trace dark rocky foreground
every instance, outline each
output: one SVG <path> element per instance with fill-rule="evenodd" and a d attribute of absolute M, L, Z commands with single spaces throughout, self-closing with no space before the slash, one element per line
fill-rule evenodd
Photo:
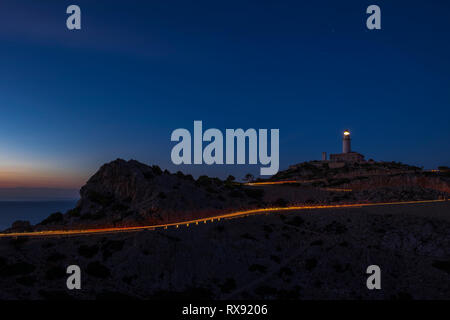
<path fill-rule="evenodd" d="M 174 229 L 78 237 L 0 239 L 0 299 L 87 299 L 118 298 L 175 299 L 189 298 L 238 299 L 450 299 L 450 202 L 426 204 L 370 207 L 350 209 L 329 209 L 254 216 Z M 74 292 L 66 289 L 66 266 L 78 264 L 82 270 L 82 289 Z M 366 267 L 372 264 L 380 265 L 382 290 L 368 290 L 366 286 Z"/>

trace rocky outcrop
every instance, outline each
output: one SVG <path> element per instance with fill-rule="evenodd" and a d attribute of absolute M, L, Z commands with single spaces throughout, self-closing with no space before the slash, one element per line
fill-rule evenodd
<path fill-rule="evenodd" d="M 33 230 L 33 228 L 29 221 L 25 221 L 19 220 L 14 222 L 9 230 L 12 232 L 29 232 Z"/>
<path fill-rule="evenodd" d="M 341 168 L 329 168 L 327 163 L 315 162 L 299 164 L 279 173 L 269 180 L 279 180 L 304 179 L 293 185 L 277 185 L 261 187 L 246 186 L 229 180 L 223 181 L 219 179 L 202 176 L 195 180 L 191 175 L 186 175 L 181 172 L 173 174 L 156 166 L 149 166 L 134 160 L 127 161 L 118 159 L 102 166 L 80 190 L 81 198 L 75 208 L 63 214 L 58 212 L 51 215 L 39 224 L 32 227 L 19 222 L 6 232 L 57 229 L 72 229 L 80 227 L 118 227 L 170 223 L 211 216 L 232 211 L 262 207 L 311 204 L 400 201 L 427 200 L 449 197 L 450 191 L 450 178 L 422 171 L 418 168 L 396 163 L 362 163 L 348 164 Z"/>
<path fill-rule="evenodd" d="M 356 190 L 373 189 L 375 188 L 388 186 L 393 187 L 420 187 L 426 189 L 430 189 L 446 193 L 450 193 L 450 182 L 438 176 L 428 176 L 421 174 L 402 174 L 398 175 L 380 175 L 362 179 L 356 179 L 344 185 L 346 187 Z"/>
<path fill-rule="evenodd" d="M 205 176 L 201 176 L 196 180 L 190 175 L 185 175 L 180 172 L 173 174 L 167 171 L 163 171 L 157 166 L 149 166 L 134 160 L 127 161 L 118 159 L 102 166 L 88 181 L 80 190 L 81 198 L 75 208 L 64 214 L 62 220 L 52 223 L 55 219 L 39 224 L 37 228 L 46 229 L 56 226 L 66 225 L 72 228 L 78 226 L 124 226 L 150 224 L 167 223 L 214 215 L 237 208 L 253 208 L 261 206 L 261 192 L 252 192 L 235 183 Z"/>
<path fill-rule="evenodd" d="M 377 162 L 373 161 L 363 162 L 344 162 L 316 161 L 309 161 L 290 166 L 287 170 L 280 171 L 269 180 L 304 180 L 317 179 L 329 180 L 343 178 L 347 178 L 349 179 L 362 176 L 366 177 L 383 175 L 392 175 L 409 173 L 413 174 L 422 172 L 421 168 L 416 167 L 397 162 Z"/>
<path fill-rule="evenodd" d="M 450 176 L 445 172 L 427 172 L 417 167 L 407 165 L 395 162 L 375 162 L 353 163 L 343 163 L 344 166 L 337 168 L 331 168 L 327 161 L 311 161 L 292 166 L 287 170 L 281 171 L 269 180 L 295 180 L 304 185 L 309 185 L 313 187 L 351 189 L 355 191 L 369 190 L 396 189 L 409 189 L 420 196 L 420 189 L 437 191 L 437 196 L 444 196 L 450 194 Z"/>

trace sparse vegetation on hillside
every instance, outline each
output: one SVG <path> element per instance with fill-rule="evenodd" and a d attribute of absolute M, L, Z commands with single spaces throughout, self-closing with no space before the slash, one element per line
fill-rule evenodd
<path fill-rule="evenodd" d="M 404 164 L 399 162 L 365 162 L 343 163 L 339 165 L 334 163 L 319 161 L 310 161 L 291 166 L 289 169 L 279 172 L 268 180 L 276 181 L 296 179 L 300 180 L 317 179 L 330 179 L 339 177 L 345 175 L 352 175 L 361 176 L 377 174 L 412 173 L 418 173 L 423 172 L 421 168 Z"/>

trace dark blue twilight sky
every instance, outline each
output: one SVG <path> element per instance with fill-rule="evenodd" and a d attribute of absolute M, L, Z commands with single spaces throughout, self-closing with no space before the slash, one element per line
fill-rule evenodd
<path fill-rule="evenodd" d="M 321 158 L 321 152 L 335 153 L 341 150 L 341 132 L 348 127 L 352 132 L 354 149 L 375 160 L 398 161 L 430 168 L 450 164 L 450 40 L 450 1 L 240 1 L 104 0 L 97 1 L 1 0 L 0 6 L 0 187 L 32 186 L 65 187 L 80 187 L 102 163 L 121 157 L 159 165 L 170 170 L 224 177 L 231 173 L 240 178 L 248 171 L 258 174 L 260 166 L 175 166 L 170 162 L 171 132 L 180 127 L 192 130 L 194 120 L 203 120 L 204 128 L 280 128 L 280 169 L 297 162 Z M 82 12 L 82 31 L 66 30 L 66 7 L 71 4 L 80 5 Z M 366 29 L 366 7 L 378 3 L 382 12 L 382 30 L 370 31 Z"/>

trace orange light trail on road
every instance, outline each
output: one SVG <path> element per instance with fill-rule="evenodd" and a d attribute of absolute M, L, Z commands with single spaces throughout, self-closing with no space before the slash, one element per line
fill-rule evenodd
<path fill-rule="evenodd" d="M 246 183 L 246 185 L 251 186 L 268 185 L 273 185 L 286 184 L 299 183 L 299 181 L 295 180 L 288 180 L 286 181 L 281 181 L 263 182 L 254 182 Z"/>
<path fill-rule="evenodd" d="M 33 237 L 56 236 L 71 235 L 82 235 L 132 231 L 147 230 L 154 230 L 158 228 L 168 229 L 166 227 L 174 227 L 178 228 L 183 225 L 187 226 L 194 223 L 212 221 L 216 220 L 240 217 L 257 214 L 266 214 L 270 212 L 277 212 L 301 210 L 328 209 L 337 208 L 349 208 L 375 206 L 395 205 L 414 204 L 441 202 L 445 202 L 447 200 L 424 200 L 420 201 L 389 202 L 379 203 L 363 203 L 353 204 L 331 205 L 317 205 L 281 207 L 254 209 L 230 213 L 211 217 L 173 223 L 145 226 L 121 227 L 116 227 L 95 229 L 73 230 L 36 231 L 34 232 L 12 233 L 0 233 L 0 237 L 20 237 L 24 236 Z"/>

